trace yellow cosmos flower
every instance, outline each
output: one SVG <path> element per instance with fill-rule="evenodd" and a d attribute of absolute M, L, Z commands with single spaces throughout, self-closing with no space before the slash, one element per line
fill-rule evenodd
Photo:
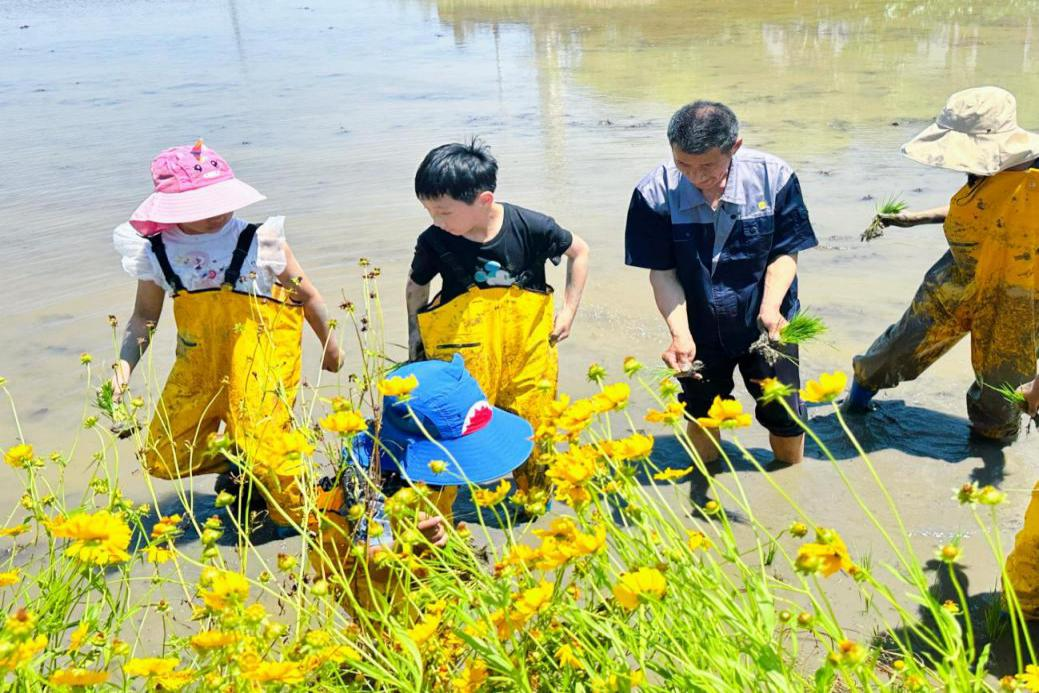
<path fill-rule="evenodd" d="M 245 679 L 258 683 L 298 684 L 303 682 L 306 677 L 299 663 L 295 662 L 281 661 L 283 662 L 263 662 L 253 669 L 242 674 Z"/>
<path fill-rule="evenodd" d="M 447 468 L 447 463 L 443 460 L 431 460 L 428 464 L 430 471 L 434 474 L 442 474 Z"/>
<path fill-rule="evenodd" d="M 395 397 L 400 399 L 408 396 L 419 384 L 416 376 L 413 374 L 403 378 L 398 376 L 383 380 L 378 383 L 377 387 L 381 395 L 385 397 Z"/>
<path fill-rule="evenodd" d="M 669 402 L 664 411 L 660 411 L 652 409 L 647 410 L 644 419 L 650 423 L 661 423 L 667 425 L 673 425 L 684 418 L 685 411 L 684 406 L 679 402 Z"/>
<path fill-rule="evenodd" d="M 11 537 L 18 536 L 28 531 L 29 525 L 21 524 L 10 528 L 0 529 L 0 537 Z"/>
<path fill-rule="evenodd" d="M 1025 667 L 1025 672 L 1017 674 L 1015 678 L 1017 682 L 1028 690 L 1033 691 L 1039 691 L 1039 665 L 1030 664 Z"/>
<path fill-rule="evenodd" d="M 854 567 L 849 555 L 847 548 L 840 536 L 833 530 L 821 528 L 817 532 L 817 542 L 802 545 L 795 560 L 795 568 L 799 571 L 807 574 L 820 573 L 827 578 L 840 570 L 848 571 Z"/>
<path fill-rule="evenodd" d="M 694 530 L 687 530 L 687 546 L 692 551 L 711 549 L 713 545 L 710 539 L 702 532 Z"/>
<path fill-rule="evenodd" d="M 670 468 L 654 474 L 653 478 L 657 480 L 671 480 L 680 478 L 685 476 L 692 472 L 694 468 L 692 466 L 684 468 Z"/>
<path fill-rule="evenodd" d="M 612 408 L 617 408 L 622 407 L 627 404 L 631 393 L 630 386 L 626 383 L 621 382 L 605 386 L 597 397 L 612 404 Z"/>
<path fill-rule="evenodd" d="M 446 606 L 445 601 L 439 600 L 426 608 L 426 612 L 420 621 L 411 628 L 406 631 L 409 638 L 420 648 L 435 634 L 440 625 L 442 619 L 443 611 Z"/>
<path fill-rule="evenodd" d="M 240 604 L 247 599 L 249 591 L 249 583 L 246 577 L 239 573 L 228 571 L 218 571 L 212 578 L 208 589 L 201 590 L 200 595 L 208 608 L 214 611 L 222 611 L 234 604 Z"/>
<path fill-rule="evenodd" d="M 622 368 L 624 372 L 629 378 L 632 377 L 644 367 L 642 363 L 632 356 L 628 356 L 623 359 Z"/>
<path fill-rule="evenodd" d="M 78 627 L 74 630 L 70 636 L 69 652 L 75 652 L 79 650 L 86 638 L 89 632 L 89 625 L 85 622 L 81 622 Z"/>
<path fill-rule="evenodd" d="M 581 485 L 585 484 L 592 480 L 599 469 L 598 463 L 591 451 L 583 448 L 573 448 L 565 453 L 559 454 L 546 471 L 546 475 L 558 483 Z"/>
<path fill-rule="evenodd" d="M 474 502 L 478 507 L 490 507 L 499 503 L 505 499 L 512 487 L 510 482 L 503 479 L 494 490 L 480 488 L 474 489 L 472 493 Z"/>
<path fill-rule="evenodd" d="M 274 445 L 274 452 L 280 460 L 274 467 L 274 472 L 280 476 L 298 476 L 304 469 L 303 457 L 313 452 L 314 448 L 305 433 L 297 428 L 283 433 L 276 441 Z"/>
<path fill-rule="evenodd" d="M 451 680 L 451 689 L 452 693 L 476 693 L 483 685 L 486 681 L 488 676 L 487 664 L 481 659 L 477 659 L 464 666 L 457 677 Z"/>
<path fill-rule="evenodd" d="M 817 381 L 809 381 L 800 393 L 803 401 L 817 403 L 832 402 L 843 393 L 847 385 L 847 375 L 841 371 L 836 371 L 831 374 L 822 373 Z"/>
<path fill-rule="evenodd" d="M 758 382 L 763 394 L 759 397 L 760 401 L 767 404 L 788 397 L 794 393 L 795 388 L 784 384 L 776 378 L 765 378 Z"/>
<path fill-rule="evenodd" d="M 123 670 L 126 675 L 132 677 L 140 677 L 153 678 L 166 675 L 172 673 L 179 664 L 179 659 L 175 657 L 167 658 L 136 658 L 132 659 L 125 664 Z"/>
<path fill-rule="evenodd" d="M 698 422 L 705 428 L 714 428 L 729 429 L 750 426 L 752 419 L 751 415 L 743 412 L 742 406 L 738 401 L 723 399 L 717 395 L 706 417 L 697 418 Z"/>
<path fill-rule="evenodd" d="M 557 649 L 555 653 L 555 657 L 560 666 L 578 669 L 584 669 L 583 665 L 579 659 L 575 656 L 575 649 L 578 654 L 581 650 L 580 646 L 572 646 L 569 644 L 562 644 Z"/>
<path fill-rule="evenodd" d="M 149 546 L 145 552 L 145 561 L 158 565 L 165 563 L 172 559 L 174 552 L 168 549 L 155 546 Z"/>
<path fill-rule="evenodd" d="M 190 643 L 193 648 L 200 651 L 224 648 L 237 642 L 239 636 L 236 633 L 212 630 L 207 630 L 194 635 L 190 639 Z"/>
<path fill-rule="evenodd" d="M 612 591 L 619 604 L 626 609 L 632 610 L 638 607 L 641 597 L 646 596 L 659 599 L 665 595 L 667 588 L 667 583 L 663 574 L 658 570 L 654 568 L 643 567 L 633 572 L 622 573 Z"/>
<path fill-rule="evenodd" d="M 89 686 L 98 685 L 107 681 L 109 675 L 107 671 L 94 671 L 82 668 L 68 668 L 55 671 L 49 678 L 49 683 L 53 686 L 68 686 L 73 687 L 78 686 L 82 687 Z"/>
<path fill-rule="evenodd" d="M 13 570 L 15 571 L 0 572 L 0 587 L 4 587 L 13 585 L 20 581 L 21 576 L 18 570 Z"/>
<path fill-rule="evenodd" d="M 654 442 L 653 437 L 640 434 L 634 434 L 625 438 L 607 442 L 603 444 L 604 450 L 615 461 L 622 461 L 647 458 L 652 451 Z"/>
<path fill-rule="evenodd" d="M 34 659 L 46 646 L 48 638 L 42 634 L 19 641 L 7 644 L 0 653 L 0 672 L 11 672 Z"/>
<path fill-rule="evenodd" d="M 152 527 L 151 536 L 153 540 L 174 538 L 181 533 L 179 526 L 182 520 L 182 516 L 178 514 L 168 516 L 164 516 Z"/>
<path fill-rule="evenodd" d="M 131 530 L 121 515 L 112 513 L 107 510 L 102 510 L 92 514 L 80 513 L 64 518 L 56 518 L 44 523 L 52 537 L 73 540 L 66 550 L 66 555 L 87 564 L 102 566 L 128 560 L 130 556 L 127 550 L 131 537 Z"/>
<path fill-rule="evenodd" d="M 29 465 L 34 458 L 34 451 L 32 445 L 24 444 L 18 444 L 8 449 L 4 454 L 4 459 L 5 463 L 14 468 L 21 468 Z"/>
<path fill-rule="evenodd" d="M 342 410 L 331 414 L 325 417 L 320 420 L 320 426 L 324 429 L 342 436 L 352 435 L 366 430 L 367 426 L 365 418 L 355 411 L 351 410 Z"/>

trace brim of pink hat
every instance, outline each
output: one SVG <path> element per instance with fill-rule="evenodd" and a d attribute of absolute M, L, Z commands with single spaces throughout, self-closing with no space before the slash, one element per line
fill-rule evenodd
<path fill-rule="evenodd" d="M 198 189 L 174 193 L 153 192 L 131 215 L 129 222 L 141 235 L 153 235 L 175 224 L 199 221 L 238 210 L 266 198 L 254 188 L 237 179 L 233 178 Z"/>

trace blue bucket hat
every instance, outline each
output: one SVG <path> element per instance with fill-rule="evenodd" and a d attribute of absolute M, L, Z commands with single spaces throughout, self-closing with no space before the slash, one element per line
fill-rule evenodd
<path fill-rule="evenodd" d="M 407 364 L 392 374 L 404 378 L 414 376 L 419 384 L 404 401 L 394 396 L 384 397 L 380 440 L 390 453 L 389 466 L 395 461 L 402 476 L 411 481 L 439 485 L 483 484 L 505 476 L 525 461 L 533 449 L 533 428 L 527 421 L 505 410 L 491 406 L 477 382 L 466 369 L 462 357 L 456 353 L 451 361 L 425 361 Z M 435 473 L 429 464 L 435 461 L 443 461 L 443 470 Z"/>

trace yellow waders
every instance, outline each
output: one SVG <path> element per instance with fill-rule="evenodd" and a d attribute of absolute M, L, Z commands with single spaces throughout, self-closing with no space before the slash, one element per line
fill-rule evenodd
<path fill-rule="evenodd" d="M 1035 377 L 1039 335 L 1039 275 L 1036 271 L 1039 254 L 1039 169 L 1002 172 L 958 191 L 951 201 L 944 227 L 950 250 L 930 269 L 904 317 L 878 338 L 864 355 L 854 358 L 855 380 L 871 390 L 889 388 L 916 377 L 967 334 L 971 334 L 971 360 L 977 378 L 967 394 L 967 411 L 974 430 L 984 437 L 1003 439 L 1015 436 L 1020 426 L 1020 411 L 991 388 L 1006 384 L 1017 385 Z"/>
<path fill-rule="evenodd" d="M 556 396 L 558 373 L 558 357 L 556 347 L 550 342 L 554 313 L 552 294 L 532 291 L 515 286 L 484 288 L 474 287 L 440 306 L 436 301 L 418 314 L 418 324 L 426 355 L 429 359 L 450 360 L 456 352 L 461 354 L 470 373 L 476 380 L 492 405 L 511 411 L 538 428 L 542 415 Z M 538 463 L 535 454 L 513 473 L 519 489 L 533 492 L 549 489 L 544 471 Z M 456 492 L 456 487 L 446 487 L 444 491 Z"/>
<path fill-rule="evenodd" d="M 1006 571 L 1026 619 L 1039 621 L 1039 483 L 1032 490 L 1031 499 L 1025 514 L 1024 525 L 1016 537 L 1013 549 L 1006 561 Z"/>
<path fill-rule="evenodd" d="M 156 477 L 170 479 L 229 471 L 228 459 L 209 449 L 210 438 L 224 424 L 224 433 L 250 465 L 276 522 L 286 524 L 290 516 L 298 521 L 303 498 L 295 476 L 278 474 L 279 442 L 284 432 L 291 428 L 292 408 L 299 382 L 303 309 L 295 303 L 233 292 L 257 227 L 251 225 L 242 231 L 222 289 L 188 292 L 170 265 L 160 234 L 149 238 L 168 282 L 175 290 L 173 302 L 177 333 L 177 355 L 149 427 L 147 447 L 141 453 L 147 470 Z"/>
<path fill-rule="evenodd" d="M 377 612 L 383 601 L 392 606 L 398 600 L 405 583 L 400 576 L 368 559 L 367 545 L 363 543 L 365 560 L 359 559 L 352 549 L 358 542 L 355 523 L 349 519 L 349 508 L 341 486 L 337 485 L 330 490 L 315 489 L 316 516 L 310 516 L 310 528 L 316 535 L 322 551 L 309 551 L 310 562 L 316 573 L 341 591 L 345 583 L 352 596 L 338 594 L 338 602 L 353 616 L 358 617 L 357 608 L 370 613 Z M 450 519 L 452 503 L 457 494 L 457 487 L 444 486 L 429 499 L 443 516 Z M 400 532 L 394 518 L 389 518 L 394 537 Z"/>

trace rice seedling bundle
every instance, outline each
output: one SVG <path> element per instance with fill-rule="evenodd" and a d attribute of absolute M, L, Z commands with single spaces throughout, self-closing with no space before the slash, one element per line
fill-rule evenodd
<path fill-rule="evenodd" d="M 902 212 L 908 207 L 907 203 L 900 199 L 896 194 L 887 199 L 880 205 L 876 207 L 876 211 L 872 221 L 866 229 L 861 235 L 862 242 L 868 242 L 883 235 L 884 225 L 881 219 L 881 215 L 898 214 Z"/>

